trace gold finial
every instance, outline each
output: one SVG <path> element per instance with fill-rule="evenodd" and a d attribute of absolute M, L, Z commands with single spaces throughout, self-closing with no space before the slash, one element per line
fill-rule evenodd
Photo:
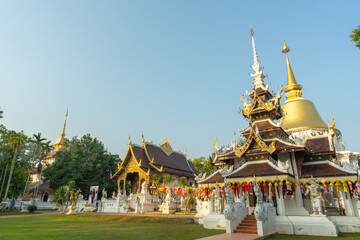
<path fill-rule="evenodd" d="M 65 119 L 63 129 L 61 135 L 61 136 L 65 136 L 66 120 L 67 122 L 68 113 L 68 109 L 67 107 L 66 116 L 65 114 Z"/>
<path fill-rule="evenodd" d="M 254 34 L 254 31 L 252 27 L 252 25 L 250 25 L 250 34 L 253 38 Z"/>
<path fill-rule="evenodd" d="M 145 141 L 143 133 L 142 134 L 142 144 L 143 148 L 145 145 Z"/>
<path fill-rule="evenodd" d="M 131 144 L 131 140 L 130 133 L 128 137 L 129 139 L 129 146 Z"/>
<path fill-rule="evenodd" d="M 287 99 L 301 98 L 302 96 L 302 91 L 301 93 L 302 86 L 299 84 L 298 84 L 296 80 L 290 64 L 289 59 L 287 54 L 290 50 L 286 44 L 285 42 L 285 38 L 283 35 L 284 43 L 282 51 L 282 52 L 286 54 L 287 74 L 287 85 L 285 88 L 286 95 Z"/>
<path fill-rule="evenodd" d="M 288 53 L 290 50 L 286 44 L 285 41 L 285 37 L 283 34 L 283 39 L 284 43 L 282 51 L 284 53 Z"/>

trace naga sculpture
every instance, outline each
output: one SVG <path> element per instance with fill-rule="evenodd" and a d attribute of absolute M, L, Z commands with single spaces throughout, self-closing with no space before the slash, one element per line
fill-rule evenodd
<path fill-rule="evenodd" d="M 257 220 L 260 221 L 264 222 L 267 220 L 268 216 L 268 209 L 269 207 L 273 207 L 273 204 L 271 203 L 263 202 L 263 195 L 260 188 L 257 183 L 256 180 L 255 175 L 254 178 L 254 192 L 257 198 L 257 201 L 256 206 L 254 210 L 254 214 Z"/>
<path fill-rule="evenodd" d="M 224 215 L 227 220 L 235 220 L 238 214 L 239 209 L 244 208 L 245 208 L 245 203 L 243 202 L 234 202 L 234 196 L 230 188 L 227 183 L 226 178 L 224 179 L 225 183 L 225 191 L 227 199 L 227 201 L 226 205 L 224 209 Z"/>

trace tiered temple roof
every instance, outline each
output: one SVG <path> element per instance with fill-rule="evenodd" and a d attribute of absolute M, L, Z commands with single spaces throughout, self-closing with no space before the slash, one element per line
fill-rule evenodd
<path fill-rule="evenodd" d="M 239 130 L 245 140 L 226 148 L 218 148 L 214 141 L 215 157 L 211 163 L 224 169 L 208 177 L 203 177 L 198 180 L 198 184 L 212 184 L 215 180 L 219 181 L 221 175 L 230 180 L 241 182 L 254 176 L 271 181 L 278 179 L 292 179 L 296 181 L 313 176 L 327 180 L 344 179 L 356 179 L 358 173 L 353 169 L 346 169 L 335 160 L 337 155 L 334 142 L 334 136 L 340 136 L 340 132 L 336 129 L 333 120 L 331 126 L 327 126 L 321 118 L 312 102 L 302 97 L 302 86 L 297 83 L 288 58 L 289 49 L 284 41 L 283 52 L 286 53 L 287 75 L 287 85 L 285 89 L 287 99 L 284 104 L 280 105 L 282 86 L 276 95 L 270 93 L 263 80 L 265 77 L 262 72 L 256 51 L 253 30 L 251 29 L 252 42 L 254 54 L 254 63 L 252 67 L 255 73 L 250 75 L 254 78 L 252 92 L 246 91 L 247 96 L 251 99 L 252 103 L 247 103 L 242 96 L 243 107 L 242 114 L 248 119 L 249 127 L 243 130 Z"/>

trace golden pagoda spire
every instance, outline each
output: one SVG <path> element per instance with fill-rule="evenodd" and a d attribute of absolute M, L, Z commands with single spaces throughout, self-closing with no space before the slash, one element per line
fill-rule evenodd
<path fill-rule="evenodd" d="M 65 131 L 67 119 L 68 113 L 68 107 L 66 112 L 64 124 L 62 131 L 60 135 L 60 137 L 56 142 L 54 145 L 55 146 L 55 150 L 59 150 L 62 149 L 65 142 Z"/>
<path fill-rule="evenodd" d="M 322 128 L 328 129 L 328 127 L 319 114 L 315 106 L 311 101 L 306 99 L 302 97 L 302 86 L 298 84 L 296 80 L 293 72 L 290 65 L 289 59 L 287 54 L 290 50 L 286 44 L 284 39 L 284 43 L 283 47 L 282 52 L 286 54 L 287 72 L 287 85 L 285 88 L 286 96 L 287 100 L 285 102 L 281 107 L 283 111 L 283 117 L 281 121 L 281 127 L 286 131 L 301 131 L 304 129 L 315 129 Z"/>
<path fill-rule="evenodd" d="M 286 96 L 288 100 L 296 98 L 301 98 L 302 96 L 302 91 L 301 93 L 302 86 L 299 84 L 298 84 L 296 80 L 290 64 L 289 59 L 287 54 L 290 50 L 286 44 L 285 41 L 285 37 L 283 37 L 284 39 L 284 43 L 283 47 L 282 52 L 286 54 L 287 74 L 287 85 L 285 88 Z"/>

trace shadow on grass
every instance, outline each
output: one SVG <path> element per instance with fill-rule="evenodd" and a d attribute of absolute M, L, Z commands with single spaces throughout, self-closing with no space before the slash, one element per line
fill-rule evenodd
<path fill-rule="evenodd" d="M 265 239 L 268 240 L 309 240 L 307 239 L 316 240 L 337 240 L 341 239 L 352 240 L 359 240 L 360 238 L 360 233 L 340 233 L 338 237 L 319 236 L 315 236 L 297 235 L 285 235 L 281 234 L 273 235 Z"/>

